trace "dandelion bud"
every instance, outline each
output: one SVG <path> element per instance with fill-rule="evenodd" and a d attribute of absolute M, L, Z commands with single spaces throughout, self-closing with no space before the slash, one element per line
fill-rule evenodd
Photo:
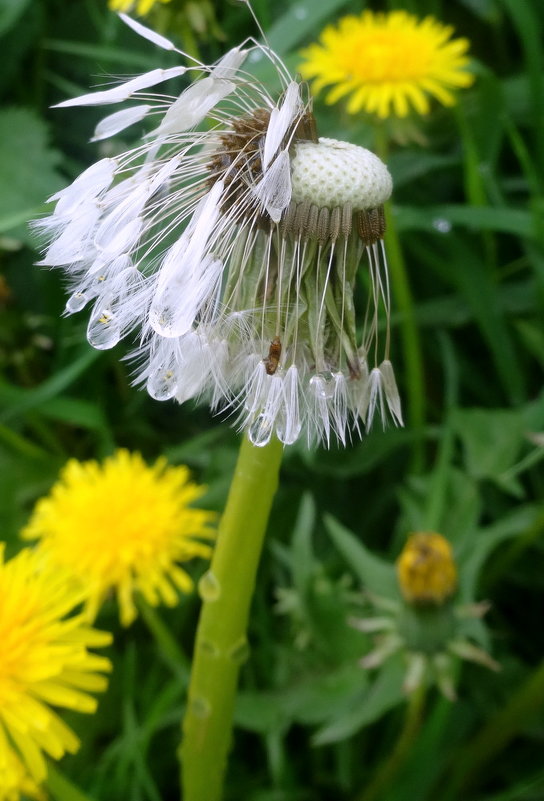
<path fill-rule="evenodd" d="M 425 532 L 410 535 L 397 561 L 397 574 L 402 594 L 407 601 L 412 604 L 428 604 L 441 605 L 452 596 L 456 588 L 457 580 L 457 571 L 450 544 L 443 536 L 437 533 Z"/>

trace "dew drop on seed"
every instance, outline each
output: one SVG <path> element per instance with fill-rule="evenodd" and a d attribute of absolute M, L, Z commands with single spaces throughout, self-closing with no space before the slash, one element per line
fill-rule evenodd
<path fill-rule="evenodd" d="M 103 308 L 99 314 L 94 314 L 91 318 L 87 330 L 87 338 L 90 344 L 95 348 L 101 350 L 109 349 L 118 343 L 121 336 L 121 332 L 114 316 L 110 310 Z"/>
<path fill-rule="evenodd" d="M 147 390 L 150 396 L 156 400 L 162 401 L 170 399 L 175 396 L 177 389 L 177 381 L 175 372 L 164 367 L 160 367 L 152 372 L 147 381 Z"/>
<path fill-rule="evenodd" d="M 212 709 L 210 702 L 205 698 L 201 697 L 197 697 L 191 700 L 191 708 L 193 713 L 197 718 L 204 719 L 210 717 Z"/>
<path fill-rule="evenodd" d="M 270 418 L 262 414 L 253 421 L 248 430 L 248 438 L 253 445 L 259 447 L 263 447 L 269 443 L 273 432 L 273 426 Z"/>
<path fill-rule="evenodd" d="M 440 233 L 449 233 L 452 228 L 451 222 L 443 218 L 435 218 L 432 223 L 434 229 Z"/>
<path fill-rule="evenodd" d="M 249 645 L 245 637 L 244 637 L 232 646 L 228 653 L 228 657 L 235 663 L 239 665 L 243 663 L 248 659 L 250 651 Z"/>
<path fill-rule="evenodd" d="M 71 295 L 66 304 L 65 310 L 69 313 L 74 313 L 82 310 L 89 300 L 90 299 L 88 294 L 84 292 L 76 292 Z"/>
<path fill-rule="evenodd" d="M 209 602 L 217 601 L 221 594 L 221 587 L 219 582 L 215 575 L 209 569 L 201 578 L 198 584 L 198 591 L 202 600 Z"/>

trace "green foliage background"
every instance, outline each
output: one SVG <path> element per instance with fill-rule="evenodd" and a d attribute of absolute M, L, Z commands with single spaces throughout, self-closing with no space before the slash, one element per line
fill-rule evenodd
<path fill-rule="evenodd" d="M 420 16 L 432 13 L 471 40 L 477 81 L 453 110 L 437 108 L 427 120 L 417 122 L 419 143 L 392 144 L 389 165 L 395 182 L 394 211 L 409 272 L 423 348 L 426 428 L 375 430 L 346 449 L 307 451 L 303 444 L 287 448 L 252 614 L 250 659 L 243 669 L 226 801 L 456 801 L 538 801 L 544 797 L 544 637 L 542 629 L 544 399 L 542 373 L 544 362 L 544 55 L 540 33 L 544 26 L 544 5 L 538 0 L 408 0 L 366 4 L 375 10 L 402 7 Z M 130 368 L 122 359 L 128 345 L 100 354 L 85 344 L 86 314 L 63 318 L 64 296 L 60 275 L 32 266 L 38 255 L 26 222 L 45 211 L 44 200 L 110 147 L 86 144 L 101 111 L 49 109 L 52 104 L 114 76 L 175 64 L 174 57 L 135 37 L 100 0 L 1 0 L 0 145 L 0 364 L 0 507 L 3 537 L 12 554 L 20 547 L 18 534 L 37 498 L 48 490 L 67 458 L 101 458 L 118 445 L 140 450 L 150 460 L 164 452 L 173 463 L 186 463 L 208 487 L 207 506 L 222 509 L 237 451 L 237 434 L 202 408 L 157 403 L 131 386 Z M 69 720 L 84 739 L 80 753 L 63 762 L 61 770 L 97 801 L 169 801 L 180 796 L 175 758 L 199 600 L 191 597 L 174 610 L 159 610 L 164 632 L 160 649 L 142 619 L 127 631 L 118 630 L 115 608 L 105 608 L 98 624 L 115 631 L 112 685 L 93 718 Z M 452 705 L 430 690 L 423 715 L 398 764 L 392 764 L 406 712 L 398 662 L 369 674 L 356 663 L 371 647 L 369 638 L 346 625 L 348 615 L 361 606 L 361 585 L 378 593 L 395 586 L 391 566 L 408 532 L 432 528 L 451 539 L 461 569 L 461 600 L 490 599 L 493 608 L 475 635 L 503 666 L 498 674 L 464 664 L 459 673 L 459 700 Z M 315 39 L 324 24 L 366 5 L 346 0 L 253 1 L 271 43 L 295 70 L 301 47 Z M 172 1 L 169 33 L 209 62 L 256 29 L 243 5 L 215 0 L 215 22 L 204 3 Z M 366 118 L 352 118 L 317 99 L 315 108 L 321 134 L 370 145 L 373 131 Z M 393 319 L 394 363 L 404 397 L 412 379 L 402 362 L 398 314 Z"/>

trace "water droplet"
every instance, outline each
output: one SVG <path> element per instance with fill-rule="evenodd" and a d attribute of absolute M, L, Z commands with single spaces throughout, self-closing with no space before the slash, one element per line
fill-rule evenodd
<path fill-rule="evenodd" d="M 273 426 L 270 418 L 261 413 L 253 422 L 248 429 L 248 437 L 253 446 L 262 447 L 268 444 L 271 438 L 273 431 Z"/>
<path fill-rule="evenodd" d="M 302 7 L 295 7 L 293 10 L 293 14 L 297 20 L 301 20 L 305 19 L 308 15 L 308 11 L 306 8 Z"/>
<path fill-rule="evenodd" d="M 115 316 L 109 308 L 102 308 L 97 312 L 93 313 L 90 319 L 87 330 L 87 338 L 90 344 L 97 349 L 107 349 L 112 347 L 118 343 L 121 336 L 121 332 L 116 320 Z"/>
<path fill-rule="evenodd" d="M 71 295 L 66 304 L 66 312 L 70 313 L 74 313 L 82 310 L 90 298 L 88 294 L 84 292 L 77 291 Z"/>
<path fill-rule="evenodd" d="M 335 388 L 335 382 L 332 373 L 328 371 L 325 371 L 313 376 L 309 382 L 316 396 L 325 399 L 330 399 L 334 396 Z"/>
<path fill-rule="evenodd" d="M 208 700 L 202 697 L 197 697 L 192 699 L 190 703 L 192 711 L 195 717 L 203 719 L 208 718 L 211 714 L 212 709 L 211 705 Z"/>
<path fill-rule="evenodd" d="M 250 652 L 249 645 L 245 637 L 244 637 L 232 646 L 228 653 L 228 657 L 237 664 L 241 664 L 247 660 L 249 656 Z"/>
<path fill-rule="evenodd" d="M 161 366 L 153 371 L 149 377 L 147 383 L 147 390 L 150 396 L 155 399 L 161 401 L 170 399 L 175 396 L 177 389 L 177 378 L 175 372 L 171 369 Z"/>
<path fill-rule="evenodd" d="M 202 600 L 209 602 L 213 602 L 218 600 L 221 594 L 221 586 L 215 575 L 209 569 L 201 578 L 198 584 L 198 591 Z"/>
<path fill-rule="evenodd" d="M 435 218 L 432 223 L 434 229 L 441 233 L 449 233 L 452 228 L 451 222 L 443 218 Z"/>
<path fill-rule="evenodd" d="M 199 646 L 200 650 L 209 656 L 216 658 L 220 655 L 221 651 L 215 644 L 207 640 L 203 640 L 205 641 L 200 642 Z"/>

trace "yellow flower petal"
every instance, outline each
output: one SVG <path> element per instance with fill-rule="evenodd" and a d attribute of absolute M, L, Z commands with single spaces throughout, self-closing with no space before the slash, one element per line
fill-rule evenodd
<path fill-rule="evenodd" d="M 365 11 L 359 16 L 347 16 L 339 20 L 337 27 L 327 26 L 321 34 L 319 43 L 310 45 L 301 54 L 304 60 L 299 69 L 302 76 L 312 82 L 313 91 L 317 92 L 328 86 L 333 87 L 326 96 L 327 104 L 335 103 L 346 95 L 351 95 L 346 106 L 348 113 L 353 114 L 363 111 L 376 114 L 381 118 L 392 116 L 404 117 L 413 109 L 421 115 L 429 111 L 428 95 L 447 106 L 456 101 L 450 89 L 470 86 L 475 78 L 467 70 L 469 58 L 465 55 L 470 44 L 466 38 L 452 39 L 453 28 L 442 24 L 431 17 L 420 19 L 404 11 L 393 11 L 385 14 Z"/>
<path fill-rule="evenodd" d="M 76 589 L 62 570 L 47 564 L 41 552 L 25 549 L 12 559 L 4 563 L 0 546 L 0 701 L 0 789 L 3 781 L 13 783 L 21 773 L 21 787 L 30 797 L 39 798 L 41 794 L 33 788 L 45 778 L 44 752 L 56 759 L 77 749 L 79 742 L 74 733 L 58 717 L 50 705 L 87 711 L 94 711 L 97 702 L 87 692 L 105 688 L 105 678 L 99 674 L 111 668 L 109 661 L 89 653 L 87 649 L 93 640 L 104 642 L 103 636 L 83 625 L 81 615 L 65 618 L 81 600 L 81 591 Z"/>

